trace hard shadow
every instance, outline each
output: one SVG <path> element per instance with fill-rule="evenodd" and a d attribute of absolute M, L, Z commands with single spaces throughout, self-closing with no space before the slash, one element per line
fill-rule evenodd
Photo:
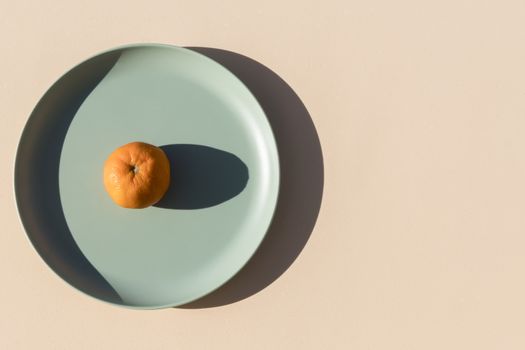
<path fill-rule="evenodd" d="M 248 168 L 238 157 L 230 153 L 206 146 L 190 144 L 173 144 L 160 147 L 166 154 L 170 162 L 171 174 L 170 186 L 162 199 L 154 206 L 162 208 L 175 209 L 200 209 L 215 206 L 236 196 L 245 188 L 249 177 Z"/>
<path fill-rule="evenodd" d="M 62 278 L 76 288 L 88 294 L 113 303 L 122 303 L 121 299 L 117 293 L 84 256 L 74 240 L 66 222 L 59 195 L 59 165 L 61 152 L 65 137 L 71 121 L 84 101 L 111 69 L 120 57 L 120 51 L 112 51 L 93 58 L 75 67 L 58 80 L 43 96 L 34 109 L 23 131 L 17 151 L 14 176 L 15 182 L 15 196 L 21 220 L 31 242 L 44 261 Z"/>
<path fill-rule="evenodd" d="M 255 96 L 267 115 L 276 139 L 279 153 L 281 174 L 279 199 L 273 220 L 265 238 L 255 254 L 239 273 L 217 290 L 200 299 L 179 307 L 184 308 L 204 308 L 220 306 L 236 302 L 255 294 L 268 286 L 287 270 L 304 248 L 316 223 L 322 200 L 324 177 L 322 150 L 316 130 L 308 111 L 292 88 L 274 72 L 256 61 L 236 53 L 219 49 L 199 47 L 188 48 L 205 55 L 223 65 L 239 78 Z"/>

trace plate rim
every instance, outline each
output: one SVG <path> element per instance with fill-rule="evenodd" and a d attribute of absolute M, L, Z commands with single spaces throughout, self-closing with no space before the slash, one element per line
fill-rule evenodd
<path fill-rule="evenodd" d="M 177 307 L 195 301 L 212 293 L 227 283 L 241 271 L 253 257 L 267 236 L 269 230 L 272 225 L 276 213 L 281 191 L 281 172 L 279 148 L 275 134 L 269 119 L 265 110 L 257 98 L 246 84 L 236 75 L 229 69 L 220 63 L 201 53 L 182 46 L 171 44 L 152 42 L 135 42 L 116 46 L 95 53 L 68 68 L 44 90 L 31 110 L 19 135 L 15 151 L 15 155 L 13 163 L 13 178 L 12 187 L 14 195 L 14 199 L 18 220 L 24 231 L 26 238 L 35 252 L 39 255 L 49 270 L 50 270 L 71 288 L 97 301 L 127 309 L 144 310 L 154 310 Z M 21 156 L 20 151 L 20 146 L 28 128 L 29 123 L 42 99 L 46 96 L 49 91 L 69 73 L 77 67 L 89 61 L 98 56 L 114 51 L 140 47 L 161 48 L 184 51 L 189 54 L 200 58 L 220 67 L 244 87 L 260 109 L 265 118 L 263 122 L 266 124 L 269 130 L 269 137 L 275 147 L 275 151 L 276 189 L 270 216 L 264 232 L 247 259 L 221 283 L 208 291 L 184 301 L 158 305 L 139 306 L 122 303 L 117 303 L 102 299 L 88 293 L 73 285 L 62 276 L 53 268 L 49 264 L 45 254 L 38 249 L 31 237 L 21 216 L 21 209 L 18 196 L 17 187 L 17 165 Z"/>

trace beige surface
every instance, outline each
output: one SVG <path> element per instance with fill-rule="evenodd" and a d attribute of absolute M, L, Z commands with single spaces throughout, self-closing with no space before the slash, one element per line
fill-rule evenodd
<path fill-rule="evenodd" d="M 119 1 L 12 1 L 0 0 L 0 91 L 1 139 L 0 160 L 4 167 L 0 177 L 0 268 L 1 284 L 0 349 L 413 349 L 525 349 L 525 289 L 525 6 L 523 1 L 328 1 L 258 1 Z M 272 68 L 295 89 L 311 113 L 322 142 L 325 160 L 325 195 L 319 219 L 306 248 L 288 271 L 271 286 L 252 297 L 229 306 L 197 310 L 133 311 L 112 307 L 87 298 L 66 285 L 47 268 L 28 243 L 17 219 L 12 192 L 12 164 L 17 140 L 30 111 L 46 88 L 65 70 L 91 54 L 118 44 L 146 41 L 224 48 L 248 55 Z"/>

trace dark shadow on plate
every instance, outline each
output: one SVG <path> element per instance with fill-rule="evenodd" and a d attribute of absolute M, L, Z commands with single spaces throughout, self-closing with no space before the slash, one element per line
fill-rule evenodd
<path fill-rule="evenodd" d="M 263 65 L 245 56 L 232 52 L 214 48 L 196 47 L 188 48 L 205 55 L 223 65 L 239 78 L 249 89 L 257 99 L 267 115 L 276 139 L 279 152 L 281 173 L 279 198 L 274 218 L 265 238 L 254 255 L 239 273 L 221 287 L 199 300 L 180 306 L 180 308 L 208 308 L 234 303 L 257 293 L 272 283 L 288 269 L 303 249 L 309 238 L 314 227 L 321 205 L 324 179 L 323 160 L 320 142 L 313 122 L 306 108 L 292 88 L 275 73 Z"/>
<path fill-rule="evenodd" d="M 21 220 L 31 242 L 44 261 L 62 278 L 76 288 L 88 294 L 109 302 L 122 303 L 120 296 L 83 255 L 72 236 L 65 219 L 59 192 L 59 166 L 61 151 L 68 128 L 77 111 L 85 100 L 116 63 L 121 55 L 121 51 L 112 51 L 90 59 L 69 71 L 46 92 L 34 109 L 23 131 L 17 151 L 14 176 L 15 182 L 15 195 Z"/>
<path fill-rule="evenodd" d="M 171 174 L 170 186 L 162 199 L 154 206 L 162 208 L 177 209 L 201 209 L 217 205 L 238 195 L 246 186 L 249 176 L 247 166 L 234 154 L 206 146 L 190 144 L 174 144 L 159 146 L 166 154 L 170 162 Z"/>

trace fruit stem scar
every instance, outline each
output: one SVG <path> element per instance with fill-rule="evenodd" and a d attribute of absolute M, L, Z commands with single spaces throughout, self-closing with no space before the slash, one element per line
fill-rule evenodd
<path fill-rule="evenodd" d="M 131 169 L 129 170 L 133 171 L 134 175 L 135 174 L 139 171 L 139 167 L 136 165 L 131 165 Z"/>

